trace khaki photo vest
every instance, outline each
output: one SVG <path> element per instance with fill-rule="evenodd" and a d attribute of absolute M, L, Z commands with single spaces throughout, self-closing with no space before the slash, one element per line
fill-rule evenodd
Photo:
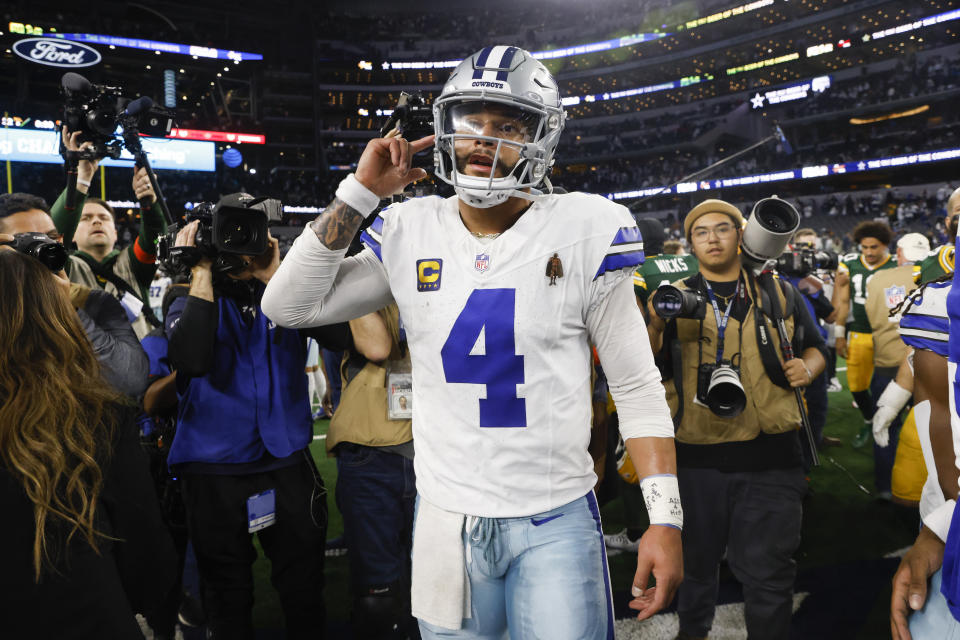
<path fill-rule="evenodd" d="M 380 364 L 368 361 L 362 369 L 352 378 L 347 380 L 346 357 L 341 370 L 344 386 L 339 405 L 330 423 L 326 446 L 328 454 L 342 441 L 369 446 L 387 446 L 403 444 L 413 439 L 411 420 L 392 420 L 387 417 L 388 406 L 386 382 L 387 371 L 386 362 Z M 396 303 L 377 311 L 385 323 L 393 343 L 388 361 L 409 361 L 409 352 L 401 353 L 399 337 L 399 315 Z"/>
<path fill-rule="evenodd" d="M 682 355 L 680 368 L 674 361 L 674 376 L 682 375 L 683 413 L 675 435 L 678 441 L 690 444 L 711 444 L 752 440 L 762 432 L 773 434 L 783 433 L 800 427 L 800 416 L 794 392 L 775 385 L 769 378 L 764 368 L 757 343 L 754 309 L 748 285 L 747 300 L 751 303 L 741 330 L 740 322 L 731 315 L 725 332 L 723 360 L 731 360 L 739 351 L 739 356 L 735 363 L 740 368 L 740 379 L 746 395 L 746 407 L 740 415 L 734 418 L 720 418 L 703 405 L 695 403 L 699 363 L 715 363 L 718 335 L 716 318 L 709 304 L 702 322 L 702 360 L 698 360 L 698 341 L 701 321 L 694 319 L 677 319 L 677 337 Z M 772 341 L 780 362 L 783 358 L 776 326 L 766 314 L 760 314 L 766 325 L 766 338 Z M 680 406 L 675 383 L 673 379 L 664 381 L 666 396 L 672 415 L 676 416 Z M 789 313 L 783 293 L 778 285 L 777 291 L 787 331 L 791 339 L 794 333 L 794 318 Z M 680 288 L 688 288 L 682 280 L 674 285 Z M 664 344 L 664 349 L 670 349 L 672 345 Z M 742 333 L 743 345 L 739 340 Z"/>

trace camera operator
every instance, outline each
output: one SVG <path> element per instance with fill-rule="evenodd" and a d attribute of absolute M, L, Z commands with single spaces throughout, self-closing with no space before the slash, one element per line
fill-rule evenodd
<path fill-rule="evenodd" d="M 203 253 L 193 267 L 189 293 L 172 300 L 165 319 L 171 367 L 177 372 L 176 383 L 180 400 L 176 434 L 169 456 L 170 467 L 180 478 L 190 538 L 196 551 L 211 638 L 252 639 L 253 582 L 251 568 L 255 553 L 250 534 L 255 531 L 272 565 L 273 584 L 279 593 L 289 638 L 321 638 L 324 626 L 323 585 L 324 546 L 327 520 L 326 491 L 309 451 L 313 428 L 305 376 L 306 334 L 278 327 L 264 315 L 259 305 L 264 289 L 280 264 L 278 242 L 267 234 L 268 249 L 259 256 L 236 256 L 230 268 L 214 270 L 212 257 Z M 334 325 L 309 332 L 322 344 L 342 349 L 346 340 L 346 325 Z M 176 247 L 196 247 L 200 221 L 196 219 L 177 232 Z M 244 207 L 252 198 L 243 193 L 220 199 L 224 207 Z"/>
<path fill-rule="evenodd" d="M 51 210 L 51 216 L 67 247 L 76 242 L 77 250 L 72 254 L 66 270 L 72 281 L 94 289 L 103 289 L 120 301 L 138 337 L 142 339 L 158 322 L 149 306 L 149 289 L 156 271 L 156 241 L 167 229 L 162 213 L 156 204 L 157 200 L 145 168 L 135 168 L 132 185 L 137 199 L 150 205 L 142 209 L 139 236 L 130 246 L 121 251 L 115 250 L 117 235 L 114 210 L 105 201 L 87 196 L 91 179 L 95 175 L 99 161 L 85 159 L 78 162 L 77 173 L 77 196 L 75 208 L 67 208 L 66 190 L 61 194 Z M 77 144 L 81 132 L 68 133 L 65 127 L 63 133 L 64 144 L 69 151 L 79 151 L 87 148 L 90 143 Z"/>
<path fill-rule="evenodd" d="M 120 392 L 131 397 L 138 397 L 147 386 L 148 364 L 147 358 L 129 323 L 121 305 L 106 292 L 74 283 L 69 285 L 71 302 L 77 313 L 78 319 L 93 347 L 94 352 L 103 369 L 104 379 Z M 43 198 L 25 193 L 0 194 L 0 234 L 7 234 L 6 242 L 11 242 L 23 234 L 37 234 L 48 243 L 54 243 L 60 236 L 49 214 L 49 209 Z"/>
<path fill-rule="evenodd" d="M 810 316 L 816 324 L 820 334 L 826 342 L 828 333 L 825 323 L 831 323 L 836 315 L 830 300 L 830 291 L 822 278 L 827 273 L 836 269 L 836 254 L 816 251 L 816 234 L 811 228 L 799 229 L 794 237 L 793 247 L 778 260 L 778 270 L 782 277 L 800 291 Z M 823 374 L 816 376 L 813 382 L 804 389 L 813 436 L 818 447 L 842 445 L 841 439 L 823 435 L 828 409 L 828 388 L 829 376 L 826 370 Z M 804 448 L 804 468 L 808 473 L 813 465 L 812 454 Z M 828 349 L 828 363 L 831 357 Z"/>
<path fill-rule="evenodd" d="M 676 285 L 687 301 L 693 299 L 697 308 L 681 310 L 679 318 L 664 320 L 669 313 L 655 294 L 649 306 L 651 344 L 664 366 L 664 384 L 675 423 L 681 499 L 691 518 L 683 533 L 685 579 L 679 590 L 680 639 L 706 638 L 712 625 L 718 586 L 718 567 L 725 548 L 731 571 L 743 585 L 749 638 L 787 638 L 789 634 L 795 566 L 792 556 L 800 541 L 802 498 L 806 492 L 798 430 L 801 419 L 794 388 L 807 386 L 824 369 L 823 340 L 812 318 L 792 286 L 771 278 L 767 273 L 757 278 L 750 269 L 742 267 L 739 251 L 745 221 L 737 207 L 720 200 L 706 200 L 692 209 L 684 220 L 684 232 L 699 263 L 699 272 Z M 761 340 L 779 334 L 767 317 L 778 303 L 788 337 L 799 357 L 783 361 L 783 349 L 776 339 Z M 773 288 L 777 301 L 769 299 Z"/>

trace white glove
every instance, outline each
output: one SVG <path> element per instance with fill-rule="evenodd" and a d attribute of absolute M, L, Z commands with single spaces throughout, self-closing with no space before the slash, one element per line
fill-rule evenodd
<path fill-rule="evenodd" d="M 891 381 L 887 386 L 877 402 L 877 408 L 872 420 L 872 427 L 874 440 L 879 447 L 886 447 L 889 443 L 889 427 L 892 422 L 911 398 L 912 393 L 898 385 L 895 381 Z"/>

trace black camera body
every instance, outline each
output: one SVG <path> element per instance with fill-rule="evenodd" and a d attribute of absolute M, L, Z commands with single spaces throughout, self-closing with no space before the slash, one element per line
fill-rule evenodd
<path fill-rule="evenodd" d="M 170 273 L 186 273 L 203 258 L 209 258 L 214 261 L 213 270 L 219 273 L 228 273 L 242 270 L 247 265 L 242 256 L 259 256 L 269 248 L 269 226 L 280 222 L 282 215 L 282 203 L 277 199 L 257 198 L 244 193 L 226 195 L 215 204 L 201 202 L 186 214 L 183 225 L 171 225 L 166 235 L 159 239 L 157 257 Z M 176 239 L 178 231 L 195 220 L 199 221 L 195 238 L 195 247 L 176 247 Z"/>
<path fill-rule="evenodd" d="M 656 289 L 652 298 L 652 304 L 656 314 L 665 320 L 678 318 L 693 319 L 702 319 L 705 315 L 708 302 L 706 297 L 699 291 L 691 289 L 682 289 L 671 285 L 663 284 Z"/>
<path fill-rule="evenodd" d="M 406 140 L 413 141 L 434 134 L 434 127 L 433 112 L 420 92 L 412 93 L 401 92 L 396 107 L 388 120 L 380 130 L 381 137 L 385 137 L 394 127 Z M 433 151 L 423 151 L 414 155 L 411 165 L 415 167 L 428 168 L 434 166 Z"/>
<path fill-rule="evenodd" d="M 124 145 L 117 133 L 118 127 L 127 135 L 143 135 L 165 137 L 171 130 L 174 120 L 172 111 L 156 106 L 150 98 L 144 97 L 133 100 L 124 97 L 122 87 L 94 84 L 78 74 L 70 72 L 63 76 L 62 87 L 64 98 L 64 122 L 70 132 L 81 131 L 80 142 L 91 142 L 92 148 L 78 153 L 78 158 L 97 159 L 109 157 L 115 159 L 120 157 Z"/>
<path fill-rule="evenodd" d="M 777 271 L 792 277 L 805 277 L 817 271 L 835 271 L 839 265 L 838 256 L 832 252 L 801 247 L 784 252 L 777 260 Z"/>
<path fill-rule="evenodd" d="M 51 238 L 47 234 L 36 232 L 15 233 L 13 242 L 6 243 L 18 252 L 28 255 L 38 260 L 52 272 L 57 273 L 63 269 L 68 259 L 68 254 L 63 245 Z"/>
<path fill-rule="evenodd" d="M 696 400 L 709 408 L 712 413 L 723 418 L 735 418 L 742 413 L 746 405 L 746 395 L 740 379 L 740 366 L 735 366 L 728 360 L 723 360 L 718 364 L 714 362 L 702 363 L 698 366 L 697 379 Z"/>

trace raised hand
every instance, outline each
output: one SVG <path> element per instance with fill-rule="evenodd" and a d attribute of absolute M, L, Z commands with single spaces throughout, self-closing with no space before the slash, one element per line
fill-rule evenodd
<path fill-rule="evenodd" d="M 427 177 L 427 172 L 420 168 L 411 168 L 412 156 L 434 144 L 434 135 L 411 142 L 398 135 L 393 137 L 372 139 L 367 145 L 358 163 L 355 176 L 362 185 L 380 197 L 384 198 L 399 192 L 410 183 Z"/>

